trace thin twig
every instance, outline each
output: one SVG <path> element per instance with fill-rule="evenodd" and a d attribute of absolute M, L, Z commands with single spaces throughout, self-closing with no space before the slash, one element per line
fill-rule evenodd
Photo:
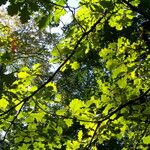
<path fill-rule="evenodd" d="M 86 31 L 84 27 L 79 23 L 75 16 L 75 9 L 72 10 L 68 5 L 69 4 L 65 4 L 67 5 L 69 10 L 72 14 L 74 20 L 81 28 L 84 32 Z"/>

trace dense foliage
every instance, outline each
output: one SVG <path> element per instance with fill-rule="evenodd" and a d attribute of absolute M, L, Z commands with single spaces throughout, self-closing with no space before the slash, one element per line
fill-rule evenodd
<path fill-rule="evenodd" d="M 0 26 L 0 126 L 0 149 L 25 150 L 31 149 L 40 150 L 67 149 L 65 150 L 88 149 L 94 150 L 99 149 L 148 150 L 150 146 L 150 73 L 150 0 L 80 0 L 77 7 L 70 6 L 68 0 L 37 0 L 33 1 L 21 0 L 9 0 L 7 9 L 8 13 L 1 21 Z M 12 24 L 5 24 L 4 20 L 13 15 L 17 15 L 14 20 L 18 21 L 18 16 L 20 20 L 15 29 L 12 29 Z M 63 24 L 63 16 L 68 13 L 72 14 L 72 21 L 68 24 Z M 61 28 L 64 34 L 58 34 L 49 32 L 56 27 Z M 8 0 L 1 0 L 0 5 L 6 4 Z"/>

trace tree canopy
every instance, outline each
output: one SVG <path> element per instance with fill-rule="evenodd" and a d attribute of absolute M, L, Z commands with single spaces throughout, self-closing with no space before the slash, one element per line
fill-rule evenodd
<path fill-rule="evenodd" d="M 57 149 L 72 150 L 97 150 L 101 149 L 118 150 L 148 150 L 150 146 L 150 51 L 150 0 L 79 0 L 77 6 L 71 6 L 70 1 L 66 0 L 37 0 L 33 1 L 25 0 L 1 0 L 0 5 L 5 7 L 6 12 L 0 11 L 0 149 L 23 150 L 53 150 Z M 62 30 L 61 34 L 56 31 Z M 65 23 L 67 19 L 71 22 Z M 55 32 L 51 31 L 56 28 Z M 69 18 L 65 17 L 69 14 Z"/>

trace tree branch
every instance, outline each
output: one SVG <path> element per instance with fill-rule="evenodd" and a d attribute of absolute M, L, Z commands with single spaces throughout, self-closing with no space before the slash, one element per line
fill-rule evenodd
<path fill-rule="evenodd" d="M 0 143 L 4 142 L 9 131 L 12 126 L 15 122 L 15 121 L 20 113 L 25 103 L 26 102 L 24 102 L 17 113 L 14 117 L 9 126 L 7 129 L 7 130 L 3 138 L 3 140 L 0 140 Z"/>
<path fill-rule="evenodd" d="M 16 107 L 22 103 L 25 103 L 36 94 L 42 89 L 50 82 L 54 79 L 55 76 L 68 61 L 69 60 L 71 59 L 76 52 L 77 49 L 84 38 L 92 32 L 93 32 L 96 27 L 106 15 L 107 13 L 107 11 L 105 11 L 101 17 L 95 22 L 87 32 L 84 32 L 80 38 L 76 43 L 74 47 L 74 49 L 70 54 L 57 69 L 53 74 L 53 75 L 49 77 L 49 79 L 36 90 L 29 96 L 24 98 L 24 99 L 17 104 L 12 107 L 6 111 L 0 114 L 0 116 L 2 116 L 8 113 L 14 109 Z"/>
<path fill-rule="evenodd" d="M 102 122 L 108 119 L 113 115 L 121 110 L 127 106 L 132 105 L 134 104 L 147 95 L 150 91 L 150 89 L 148 89 L 148 90 L 137 98 L 136 98 L 132 100 L 130 100 L 124 104 L 122 104 L 115 110 L 109 114 L 105 116 L 102 120 L 98 121 L 97 126 L 94 132 L 89 144 L 88 143 L 87 149 L 90 149 L 94 138 L 96 135 L 97 131 L 99 127 Z"/>

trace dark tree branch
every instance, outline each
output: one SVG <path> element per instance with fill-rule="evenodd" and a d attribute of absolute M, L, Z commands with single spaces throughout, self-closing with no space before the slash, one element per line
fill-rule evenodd
<path fill-rule="evenodd" d="M 81 29 L 85 32 L 86 31 L 84 27 L 79 23 L 75 16 L 75 9 L 72 10 L 68 5 L 69 4 L 66 4 L 69 10 L 72 14 L 73 18 L 75 21 L 79 26 L 80 28 L 81 26 Z"/>
<path fill-rule="evenodd" d="M 0 140 L 0 143 L 3 143 L 5 141 L 6 137 L 9 132 L 10 128 L 11 130 L 12 125 L 16 124 L 15 123 L 15 121 L 20 113 L 22 109 L 26 102 L 24 100 L 24 102 L 17 113 L 14 117 L 9 126 L 3 138 L 3 140 Z"/>
<path fill-rule="evenodd" d="M 55 76 L 61 69 L 73 56 L 76 52 L 77 49 L 84 38 L 92 32 L 93 32 L 96 27 L 106 15 L 107 14 L 106 10 L 103 15 L 99 18 L 87 32 L 84 32 L 80 38 L 76 43 L 74 49 L 70 54 L 57 69 L 53 74 L 54 75 L 50 76 L 48 80 L 43 84 L 35 91 L 29 96 L 24 98 L 24 99 L 17 104 L 12 107 L 6 111 L 0 114 L 0 116 L 2 116 L 8 113 L 14 109 L 16 107 L 22 103 L 25 103 L 36 94 L 42 89 L 50 82 L 54 79 Z"/>
<path fill-rule="evenodd" d="M 115 110 L 109 114 L 105 116 L 102 120 L 98 121 L 97 126 L 94 132 L 89 144 L 88 143 L 87 149 L 90 149 L 94 138 L 95 138 L 97 132 L 102 122 L 110 118 L 111 116 L 120 111 L 127 106 L 133 105 L 134 104 L 140 101 L 140 99 L 141 99 L 147 95 L 150 91 L 150 89 L 148 89 L 148 90 L 137 98 L 136 98 L 132 100 L 130 100 L 124 104 L 122 104 Z"/>

